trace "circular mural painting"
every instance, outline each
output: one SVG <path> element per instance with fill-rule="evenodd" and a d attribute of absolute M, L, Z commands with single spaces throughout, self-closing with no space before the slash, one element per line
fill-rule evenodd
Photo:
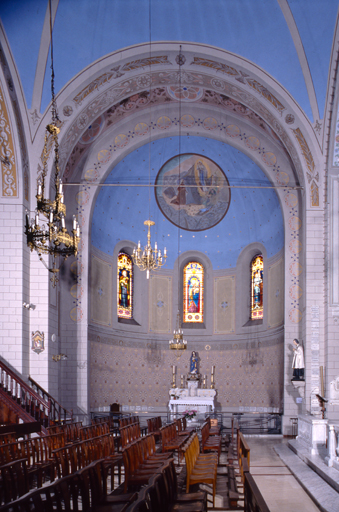
<path fill-rule="evenodd" d="M 155 185 L 155 195 L 158 206 L 167 219 L 181 229 L 192 231 L 202 231 L 213 227 L 223 219 L 229 207 L 231 194 L 228 181 L 224 173 L 218 165 L 210 159 L 197 154 L 182 154 L 179 161 L 179 156 L 175 156 L 163 165 L 156 178 Z"/>

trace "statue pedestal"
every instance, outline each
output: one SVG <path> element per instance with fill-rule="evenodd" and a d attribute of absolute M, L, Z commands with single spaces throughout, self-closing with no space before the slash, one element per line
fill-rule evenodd
<path fill-rule="evenodd" d="M 198 388 L 198 382 L 188 382 L 189 387 L 184 389 L 176 388 L 170 390 L 169 395 L 175 395 L 179 398 L 175 399 L 171 398 L 168 405 L 170 413 L 181 413 L 188 409 L 191 410 L 197 410 L 198 414 L 203 413 L 214 412 L 215 406 L 215 402 L 216 390 L 212 389 L 202 389 Z M 194 393 L 194 396 L 193 396 L 189 393 Z"/>

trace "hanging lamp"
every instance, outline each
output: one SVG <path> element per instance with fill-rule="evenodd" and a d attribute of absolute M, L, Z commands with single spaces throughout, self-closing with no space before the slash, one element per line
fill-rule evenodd
<path fill-rule="evenodd" d="M 39 258 L 52 275 L 51 281 L 54 288 L 58 280 L 58 273 L 63 262 L 71 255 L 76 256 L 80 239 L 80 228 L 75 216 L 73 216 L 71 235 L 66 228 L 66 206 L 64 202 L 63 184 L 60 178 L 59 159 L 59 147 L 58 138 L 60 122 L 58 115 L 54 89 L 54 68 L 53 53 L 52 20 L 51 0 L 49 0 L 50 20 L 50 42 L 51 64 L 51 93 L 52 99 L 51 104 L 52 122 L 46 126 L 42 161 L 43 169 L 37 183 L 37 202 L 34 218 L 30 220 L 28 211 L 26 209 L 26 217 L 25 234 L 27 238 L 27 245 L 38 254 Z M 55 195 L 54 199 L 45 198 L 45 181 L 48 169 L 47 161 L 49 154 L 49 148 L 54 145 L 54 179 Z M 45 262 L 42 255 L 49 255 L 51 259 L 51 265 Z"/>

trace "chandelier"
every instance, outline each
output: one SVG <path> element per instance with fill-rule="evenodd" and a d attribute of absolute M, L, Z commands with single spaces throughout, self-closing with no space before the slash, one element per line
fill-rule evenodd
<path fill-rule="evenodd" d="M 140 270 L 145 271 L 146 269 L 146 276 L 149 280 L 149 275 L 151 270 L 157 270 L 163 266 L 166 260 L 167 256 L 167 251 L 165 246 L 163 254 L 162 256 L 161 250 L 157 248 L 157 242 L 155 242 L 154 249 L 152 249 L 151 242 L 151 238 L 150 227 L 156 224 L 153 221 L 149 220 L 144 221 L 144 225 L 148 226 L 147 245 L 141 250 L 140 240 L 138 243 L 138 248 L 134 247 L 132 255 L 134 265 L 137 265 Z"/>
<path fill-rule="evenodd" d="M 179 309 L 177 313 L 176 327 L 173 333 L 173 339 L 169 341 L 169 348 L 176 351 L 176 356 L 178 360 L 182 355 L 183 351 L 187 349 L 187 340 L 183 339 L 183 331 L 180 327 L 180 316 Z"/>
<path fill-rule="evenodd" d="M 183 331 L 180 327 L 180 313 L 179 309 L 180 299 L 179 286 L 178 288 L 178 309 L 176 321 L 176 327 L 173 333 L 173 339 L 169 341 L 169 348 L 176 351 L 176 356 L 178 360 L 182 356 L 183 351 L 187 349 L 187 341 L 183 339 Z M 184 56 L 182 54 L 182 48 L 180 44 L 180 50 L 176 60 L 179 66 L 179 89 L 180 93 L 179 100 L 179 176 L 178 183 L 182 182 L 181 181 L 180 177 L 181 169 L 181 104 L 181 66 L 184 64 L 185 60 Z M 179 266 L 180 246 L 180 214 L 181 212 L 179 208 L 178 238 L 178 259 L 177 257 L 178 265 L 178 280 L 179 278 L 179 272 L 180 264 Z"/>
<path fill-rule="evenodd" d="M 34 218 L 30 220 L 28 211 L 26 209 L 26 221 L 25 232 L 27 239 L 27 245 L 30 247 L 31 251 L 36 250 L 39 258 L 52 275 L 51 281 L 54 288 L 58 280 L 57 275 L 63 262 L 70 256 L 77 254 L 78 246 L 80 239 L 80 228 L 75 216 L 73 216 L 72 231 L 72 235 L 67 231 L 66 224 L 66 208 L 64 201 L 63 185 L 59 176 L 60 172 L 59 167 L 59 150 L 58 135 L 60 131 L 60 121 L 58 117 L 54 91 L 53 43 L 52 38 L 52 16 L 50 7 L 51 55 L 51 84 L 52 104 L 51 108 L 52 116 L 52 122 L 46 127 L 42 160 L 43 170 L 37 182 L 37 204 Z M 54 164 L 55 174 L 54 178 L 55 196 L 54 200 L 45 198 L 45 180 L 48 168 L 47 163 L 49 152 L 49 148 L 54 146 Z M 51 256 L 52 262 L 50 266 L 45 262 L 42 256 L 44 254 Z M 62 259 L 58 269 L 58 259 L 59 255 Z"/>

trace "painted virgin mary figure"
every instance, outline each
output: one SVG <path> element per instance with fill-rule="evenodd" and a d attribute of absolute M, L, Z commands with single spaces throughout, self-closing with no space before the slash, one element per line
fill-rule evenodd
<path fill-rule="evenodd" d="M 200 283 L 197 277 L 191 277 L 188 284 L 188 296 L 189 300 L 188 311 L 191 313 L 195 313 L 199 312 L 200 306 L 199 308 L 200 294 Z"/>

